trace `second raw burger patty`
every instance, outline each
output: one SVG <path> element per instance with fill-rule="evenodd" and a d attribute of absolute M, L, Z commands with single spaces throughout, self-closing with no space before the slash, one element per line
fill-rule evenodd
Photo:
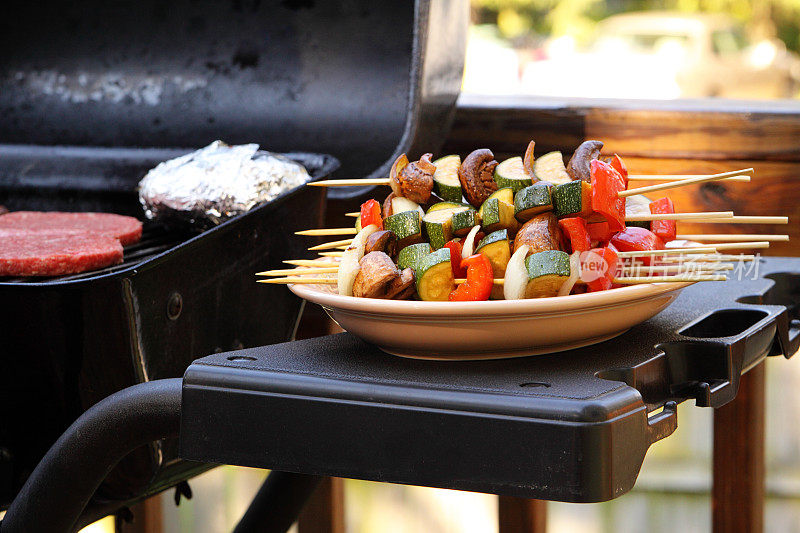
<path fill-rule="evenodd" d="M 110 236 L 117 238 L 123 246 L 138 242 L 142 234 L 142 225 L 140 221 L 132 217 L 106 213 L 39 212 L 31 211 L 15 211 L 0 216 L 0 228 L 5 229 L 32 230 L 79 230 L 92 232 Z"/>
<path fill-rule="evenodd" d="M 0 229 L 0 276 L 56 276 L 83 272 L 121 263 L 123 258 L 122 246 L 117 238 L 107 235 L 79 230 L 30 230 Z"/>

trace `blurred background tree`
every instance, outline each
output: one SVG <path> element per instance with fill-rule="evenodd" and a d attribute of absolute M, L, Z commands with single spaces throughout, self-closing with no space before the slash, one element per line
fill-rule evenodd
<path fill-rule="evenodd" d="M 472 0 L 473 20 L 478 24 L 496 24 L 503 37 L 514 40 L 540 41 L 547 36 L 570 35 L 580 42 L 588 38 L 596 22 L 614 14 L 633 11 L 666 10 L 688 13 L 722 13 L 731 15 L 744 24 L 752 39 L 778 38 L 783 41 L 790 50 L 800 52 L 800 0 L 570 0 Z"/>

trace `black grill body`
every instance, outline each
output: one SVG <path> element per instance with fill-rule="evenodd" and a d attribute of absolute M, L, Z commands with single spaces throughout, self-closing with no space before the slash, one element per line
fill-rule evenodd
<path fill-rule="evenodd" d="M 133 187 L 154 164 L 220 139 L 233 144 L 254 142 L 275 152 L 303 151 L 290 156 L 303 163 L 316 178 L 326 176 L 342 162 L 341 177 L 384 175 L 399 152 L 413 156 L 439 148 L 448 132 L 461 82 L 469 5 L 461 0 L 422 0 L 410 2 L 267 0 L 44 1 L 17 4 L 0 18 L 0 202 L 12 209 L 112 212 L 142 217 Z M 255 286 L 253 272 L 279 266 L 282 259 L 301 256 L 313 239 L 293 239 L 292 231 L 321 226 L 325 194 L 299 190 L 198 236 L 181 234 L 146 226 L 143 243 L 127 250 L 126 264 L 93 274 L 46 280 L 0 279 L 0 416 L 0 509 L 6 505 L 43 453 L 79 414 L 112 392 L 143 381 L 181 375 L 191 359 L 213 352 L 278 342 L 290 338 L 301 302 L 284 289 Z M 163 442 L 123 461 L 102 486 L 95 500 L 130 500 L 174 484 L 203 466 L 176 462 L 172 444 Z"/>
<path fill-rule="evenodd" d="M 2 503 L 6 505 L 37 462 L 64 429 L 87 408 L 116 391 L 142 381 L 179 376 L 198 354 L 290 340 L 302 303 L 282 286 L 255 285 L 253 273 L 266 268 L 281 268 L 282 259 L 305 256 L 308 242 L 292 238 L 294 231 L 321 224 L 324 212 L 324 191 L 302 186 L 270 202 L 201 234 L 175 233 L 155 224 L 146 224 L 142 242 L 125 248 L 125 263 L 104 270 L 56 278 L 0 278 L 0 344 L 3 348 L 0 399 L 3 421 L 0 438 L 6 475 L 2 477 Z M 11 210 L 54 207 L 78 209 L 83 201 L 91 210 L 133 212 L 139 208 L 133 184 L 120 171 L 118 180 L 95 180 L 106 185 L 106 190 L 81 189 L 81 180 L 70 179 L 38 195 L 5 191 L 5 202 Z M 155 447 L 140 450 L 125 460 L 100 489 L 99 498 L 129 499 L 202 466 L 175 462 L 174 445 L 164 441 Z M 326 177 L 339 163 L 330 156 L 296 153 L 289 156 L 305 165 L 314 178 Z M 91 153 L 96 171 L 102 161 L 119 166 L 116 151 L 79 149 L 78 154 Z M 28 172 L 35 175 L 40 150 L 13 146 L 10 150 L 19 161 L 23 152 L 29 154 Z M 143 152 L 129 174 L 134 176 L 155 163 Z M 69 150 L 60 149 L 59 159 L 64 168 L 70 166 Z M 137 159 L 136 150 L 126 150 L 129 164 Z M 35 423 L 36 431 L 21 431 Z"/>

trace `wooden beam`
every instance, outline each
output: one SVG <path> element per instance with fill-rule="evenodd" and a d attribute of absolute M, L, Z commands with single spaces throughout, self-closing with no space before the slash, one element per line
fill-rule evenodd
<path fill-rule="evenodd" d="M 161 495 L 160 494 L 151 497 L 131 507 L 131 512 L 133 516 L 133 521 L 129 523 L 119 519 L 116 520 L 115 529 L 117 533 L 161 533 L 164 529 L 163 511 Z"/>
<path fill-rule="evenodd" d="M 342 478 L 325 478 L 320 484 L 306 504 L 298 520 L 298 533 L 344 533 L 345 529 L 344 496 L 344 484 Z"/>
<path fill-rule="evenodd" d="M 498 515 L 499 533 L 546 533 L 547 511 L 547 502 L 542 500 L 529 499 L 506 496 L 499 496 Z"/>
<path fill-rule="evenodd" d="M 714 533 L 759 533 L 763 531 L 764 491 L 765 363 L 763 362 L 742 376 L 737 396 L 734 400 L 714 412 L 712 516 Z"/>

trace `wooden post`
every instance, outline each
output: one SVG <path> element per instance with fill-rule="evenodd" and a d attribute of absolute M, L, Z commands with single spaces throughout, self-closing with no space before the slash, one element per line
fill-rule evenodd
<path fill-rule="evenodd" d="M 298 533 L 344 533 L 345 529 L 344 502 L 344 489 L 343 478 L 325 478 L 314 492 L 303 509 L 298 520 Z"/>
<path fill-rule="evenodd" d="M 547 502 L 542 500 L 529 499 L 506 496 L 500 496 L 498 508 L 499 533 L 545 533 L 547 518 Z"/>
<path fill-rule="evenodd" d="M 161 495 L 156 495 L 131 507 L 131 511 L 133 515 L 133 521 L 128 524 L 117 518 L 115 528 L 118 533 L 161 533 L 164 529 Z"/>
<path fill-rule="evenodd" d="M 738 393 L 735 399 L 714 412 L 712 519 L 714 533 L 759 533 L 763 531 L 764 488 L 765 364 L 763 362 L 742 376 Z"/>

